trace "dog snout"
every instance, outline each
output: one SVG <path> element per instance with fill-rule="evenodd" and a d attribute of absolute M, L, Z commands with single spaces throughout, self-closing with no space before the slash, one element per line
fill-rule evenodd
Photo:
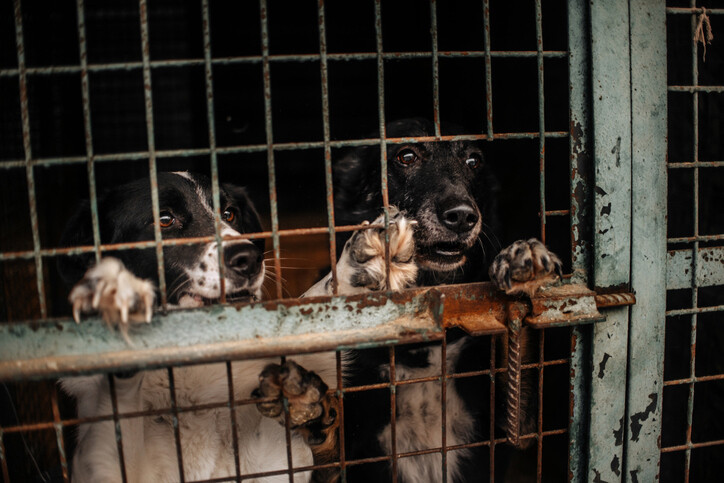
<path fill-rule="evenodd" d="M 440 207 L 438 211 L 438 217 L 443 225 L 452 231 L 459 234 L 465 233 L 471 231 L 476 225 L 479 219 L 479 216 L 475 208 L 468 203 L 458 201 L 457 203 L 447 203 Z"/>
<path fill-rule="evenodd" d="M 258 274 L 261 268 L 263 260 L 263 254 L 256 246 L 250 243 L 230 245 L 224 248 L 224 258 L 226 262 L 226 267 L 238 275 L 251 279 Z"/>

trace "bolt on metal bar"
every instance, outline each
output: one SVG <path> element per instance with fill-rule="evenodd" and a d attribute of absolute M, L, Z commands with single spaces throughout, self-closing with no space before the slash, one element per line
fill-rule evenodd
<path fill-rule="evenodd" d="M 102 63 L 88 64 L 88 72 L 103 72 L 141 70 L 144 62 L 134 61 L 132 62 Z M 81 67 L 74 65 L 62 65 L 64 66 L 27 67 L 25 71 L 26 75 L 43 75 L 48 76 L 60 74 L 72 74 L 81 72 Z M 174 59 L 170 60 L 150 60 L 150 69 L 196 67 L 204 65 L 204 59 Z M 263 64 L 263 56 L 240 56 L 236 57 L 219 57 L 211 59 L 212 65 Z M 328 61 L 343 62 L 362 60 L 373 60 L 377 58 L 377 54 L 373 52 L 361 52 L 357 53 L 328 53 Z M 321 57 L 317 54 L 301 54 L 297 55 L 277 54 L 268 56 L 269 61 L 274 63 L 297 62 L 316 62 Z M 382 54 L 385 60 L 403 60 L 431 58 L 432 52 L 387 52 Z M 485 51 L 441 51 L 437 54 L 442 58 L 482 58 L 486 56 Z M 537 51 L 491 51 L 489 56 L 497 58 L 531 58 L 536 57 Z M 11 77 L 21 75 L 18 68 L 0 69 L 0 77 Z M 568 53 L 564 51 L 545 51 L 543 55 L 547 58 L 564 58 Z"/>
<path fill-rule="evenodd" d="M 158 183 L 155 146 L 151 70 L 150 67 L 150 48 L 148 15 L 146 0 L 139 0 L 139 14 L 142 52 L 145 116 L 147 133 L 148 157 L 153 218 L 154 222 L 154 239 L 156 243 L 157 270 L 159 279 L 159 290 L 161 298 L 161 305 L 164 311 L 167 310 L 167 295 L 165 275 L 163 249 L 161 244 L 162 238 L 160 226 L 160 211 L 158 193 Z"/>
<path fill-rule="evenodd" d="M 537 60 L 538 75 L 537 80 L 538 109 L 539 127 L 539 172 L 540 224 L 541 241 L 546 244 L 546 220 L 545 179 L 545 121 L 544 74 L 543 45 L 542 22 L 542 12 L 540 0 L 536 0 L 535 5 L 536 22 Z"/>
<path fill-rule="evenodd" d="M 494 135 L 493 126 L 493 113 L 492 90 L 492 63 L 491 59 L 492 55 L 490 45 L 490 9 L 489 0 L 483 0 L 484 45 L 485 84 L 486 114 L 486 131 L 488 140 L 492 140 Z"/>
<path fill-rule="evenodd" d="M 109 385 L 109 389 L 111 400 L 112 414 L 116 439 L 116 444 L 118 453 L 118 457 L 121 474 L 122 483 L 128 483 L 123 447 L 121 424 L 119 416 L 117 395 L 114 378 L 113 374 L 109 373 L 106 375 Z"/>
<path fill-rule="evenodd" d="M 28 193 L 29 210 L 31 227 L 36 275 L 36 285 L 38 294 L 41 318 L 47 318 L 47 304 L 43 278 L 43 262 L 40 253 L 41 246 L 39 232 L 37 206 L 35 192 L 35 181 L 32 163 L 32 147 L 30 137 L 30 128 L 27 79 L 25 60 L 25 51 L 22 20 L 21 0 L 14 0 L 14 8 L 17 55 L 22 129 L 24 156 L 24 163 Z"/>
<path fill-rule="evenodd" d="M 84 0 L 77 0 L 77 15 L 79 46 L 80 71 L 83 120 L 85 135 L 85 142 L 87 162 L 87 172 L 89 187 L 89 197 L 91 212 L 91 216 L 93 243 L 96 263 L 100 262 L 101 255 L 100 246 L 101 240 L 100 236 L 96 182 L 95 177 L 94 151 L 93 144 L 90 106 L 89 79 L 87 59 L 87 53 Z"/>
<path fill-rule="evenodd" d="M 276 295 L 279 299 L 283 298 L 279 230 L 279 226 L 276 185 L 274 149 L 273 143 L 270 65 L 269 54 L 268 12 L 266 0 L 260 0 L 260 15 L 261 31 L 264 96 L 266 145 L 268 172 L 268 176 L 272 231 L 272 237 L 274 256 L 274 267 L 276 279 Z"/>
<path fill-rule="evenodd" d="M 55 386 L 51 391 L 51 400 L 55 434 L 56 436 L 56 443 L 58 448 L 60 459 L 63 481 L 67 483 L 70 481 L 64 440 L 63 435 L 63 426 L 61 422 L 60 409 L 59 411 L 57 389 Z"/>
<path fill-rule="evenodd" d="M 328 84 L 328 68 L 327 57 L 326 24 L 324 2 L 320 0 L 318 4 L 318 14 L 321 82 L 323 124 L 325 179 L 327 210 L 327 221 L 329 229 L 329 254 L 332 277 L 331 281 L 332 293 L 336 296 L 338 288 L 336 260 L 336 237 L 334 227 L 334 197 L 332 167 L 332 157 L 330 143 L 330 116 Z"/>
<path fill-rule="evenodd" d="M 437 20 L 437 7 L 436 0 L 430 0 L 430 11 L 431 27 L 430 31 L 431 35 L 432 69 L 433 95 L 433 120 L 435 132 L 435 136 L 439 137 L 441 134 L 440 121 L 440 104 L 439 81 L 439 64 L 438 43 Z"/>

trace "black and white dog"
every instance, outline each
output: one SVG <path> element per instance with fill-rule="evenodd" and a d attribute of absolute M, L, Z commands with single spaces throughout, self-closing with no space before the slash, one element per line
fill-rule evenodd
<path fill-rule="evenodd" d="M 277 359 L 233 362 L 232 371 L 235 399 L 246 399 L 253 394 L 277 397 L 274 402 L 237 406 L 235 412 L 240 469 L 245 475 L 287 469 L 286 440 L 280 394 L 287 396 L 292 427 L 293 466 L 300 467 L 329 461 L 337 451 L 335 401 L 326 389 L 336 381 L 335 354 L 300 355 L 280 366 Z M 99 311 L 110 326 L 118 324 L 125 339 L 132 344 L 127 332 L 130 324 L 150 321 L 157 281 L 155 250 L 120 251 L 92 266 L 92 258 L 76 257 L 63 260 L 59 268 L 68 281 L 76 284 L 69 296 L 77 322 L 81 312 Z M 398 213 L 394 213 L 389 235 L 393 262 L 389 284 L 385 282 L 383 232 L 377 228 L 354 233 L 338 264 L 340 294 L 383 288 L 397 290 L 413 283 L 417 274 L 411 225 Z M 183 411 L 178 417 L 184 476 L 188 481 L 235 476 L 232 427 L 229 408 Z M 179 480 L 176 441 L 170 412 L 156 416 L 121 419 L 124 463 L 128 482 L 170 482 Z M 209 178 L 182 172 L 158 174 L 160 223 L 163 239 L 208 236 L 215 232 Z M 169 305 L 192 307 L 218 302 L 221 294 L 217 243 L 212 242 L 197 246 L 168 246 L 163 248 Z M 123 243 L 154 239 L 154 231 L 149 180 L 141 180 L 116 187 L 98 198 L 100 239 L 105 243 Z M 73 480 L 77 482 L 121 481 L 121 470 L 113 421 L 80 424 L 73 462 Z M 222 243 L 227 301 L 259 299 L 264 276 L 263 243 L 233 238 Z M 119 413 L 171 409 L 168 372 L 160 370 L 114 375 Z M 225 363 L 174 368 L 175 393 L 179 408 L 226 402 L 229 396 Z M 62 388 L 77 400 L 78 416 L 82 418 L 112 415 L 108 377 L 100 375 L 62 379 Z M 221 186 L 222 237 L 262 231 L 257 214 L 244 190 L 230 185 Z M 63 242 L 67 246 L 92 244 L 89 206 L 83 205 L 69 223 Z M 253 481 L 288 481 L 287 474 Z M 321 281 L 310 293 L 323 293 L 327 284 Z M 334 479 L 322 471 L 315 473 L 317 479 Z M 296 475 L 301 482 L 313 476 L 308 472 Z"/>
<path fill-rule="evenodd" d="M 518 241 L 499 253 L 492 240 L 496 239 L 498 185 L 477 143 L 464 141 L 387 144 L 389 201 L 417 222 L 414 234 L 418 272 L 416 282 L 419 286 L 490 280 L 507 293 L 534 293 L 538 286 L 561 274 L 561 261 L 536 239 Z M 379 145 L 354 149 L 334 164 L 335 210 L 338 225 L 355 224 L 376 217 L 382 206 Z M 396 452 L 401 453 L 427 450 L 442 446 L 441 390 L 439 381 L 397 386 L 396 391 Z M 390 398 L 384 390 L 375 395 L 370 392 L 351 393 L 345 397 L 345 430 L 348 459 L 387 455 L 391 453 Z M 485 427 L 489 417 L 489 399 L 480 393 L 481 381 L 461 379 L 447 382 L 446 446 L 451 447 L 487 438 L 490 428 Z M 440 344 L 399 346 L 396 351 L 396 379 L 401 380 L 441 375 Z M 388 381 L 388 351 L 369 350 L 352 354 L 347 380 L 352 384 L 371 384 Z M 450 330 L 447 337 L 447 368 L 450 373 L 463 372 L 471 359 L 480 359 L 485 350 L 480 341 L 466 336 L 458 330 Z M 442 481 L 441 454 L 434 453 L 397 460 L 399 479 L 406 482 Z M 488 472 L 487 459 L 464 448 L 447 453 L 448 481 L 478 480 Z M 432 122 L 419 119 L 408 119 L 390 123 L 385 131 L 388 138 L 406 138 L 434 136 Z M 390 481 L 390 464 L 360 465 L 348 468 L 347 478 L 352 481 Z M 525 424 L 527 430 L 533 422 L 531 417 Z"/>

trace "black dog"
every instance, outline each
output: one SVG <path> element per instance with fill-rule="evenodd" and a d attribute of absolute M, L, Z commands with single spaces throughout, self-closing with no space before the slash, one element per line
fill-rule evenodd
<path fill-rule="evenodd" d="M 487 274 L 502 290 L 513 291 L 520 285 L 561 271 L 561 262 L 537 240 L 519 241 L 492 258 L 498 251 L 493 242 L 498 225 L 497 210 L 498 185 L 477 143 L 464 141 L 387 144 L 389 201 L 418 223 L 415 232 L 419 286 L 487 280 Z M 356 148 L 334 164 L 335 210 L 338 224 L 355 224 L 375 218 L 382 206 L 379 146 Z M 396 397 L 396 447 L 398 454 L 441 446 L 440 382 L 398 386 Z M 389 454 L 391 449 L 389 396 L 386 391 L 352 393 L 345 397 L 345 429 L 348 457 L 352 459 Z M 479 380 L 460 379 L 447 384 L 447 446 L 487 439 L 488 399 L 478 387 L 486 385 Z M 398 347 L 396 351 L 396 376 L 398 380 L 440 375 L 440 348 L 438 343 Z M 356 363 L 348 369 L 351 385 L 384 382 L 388 377 L 387 350 L 357 352 L 351 359 Z M 487 346 L 452 329 L 447 336 L 447 368 L 450 373 L 464 371 L 471 360 L 479 361 Z M 488 471 L 488 458 L 468 450 L 455 450 L 447 454 L 448 481 L 476 481 Z M 436 453 L 399 459 L 397 465 L 401 481 L 441 481 L 441 456 Z M 386 129 L 387 139 L 434 136 L 433 124 L 420 118 L 391 122 Z M 347 476 L 353 481 L 390 481 L 390 466 L 386 463 L 351 466 Z"/>

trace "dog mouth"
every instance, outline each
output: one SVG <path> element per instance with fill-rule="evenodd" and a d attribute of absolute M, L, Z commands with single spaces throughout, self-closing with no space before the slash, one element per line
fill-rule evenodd
<path fill-rule="evenodd" d="M 183 308 L 192 308 L 212 305 L 221 303 L 221 299 L 219 297 L 213 298 L 208 298 L 192 292 L 183 292 L 178 298 L 178 305 Z M 249 290 L 243 290 L 232 293 L 226 293 L 226 302 L 233 304 L 253 302 L 258 301 L 258 296 Z"/>
<path fill-rule="evenodd" d="M 434 244 L 418 246 L 417 249 L 418 262 L 425 268 L 441 271 L 447 271 L 455 269 L 465 262 L 465 253 L 468 248 L 465 244 L 457 242 L 439 242 Z"/>

